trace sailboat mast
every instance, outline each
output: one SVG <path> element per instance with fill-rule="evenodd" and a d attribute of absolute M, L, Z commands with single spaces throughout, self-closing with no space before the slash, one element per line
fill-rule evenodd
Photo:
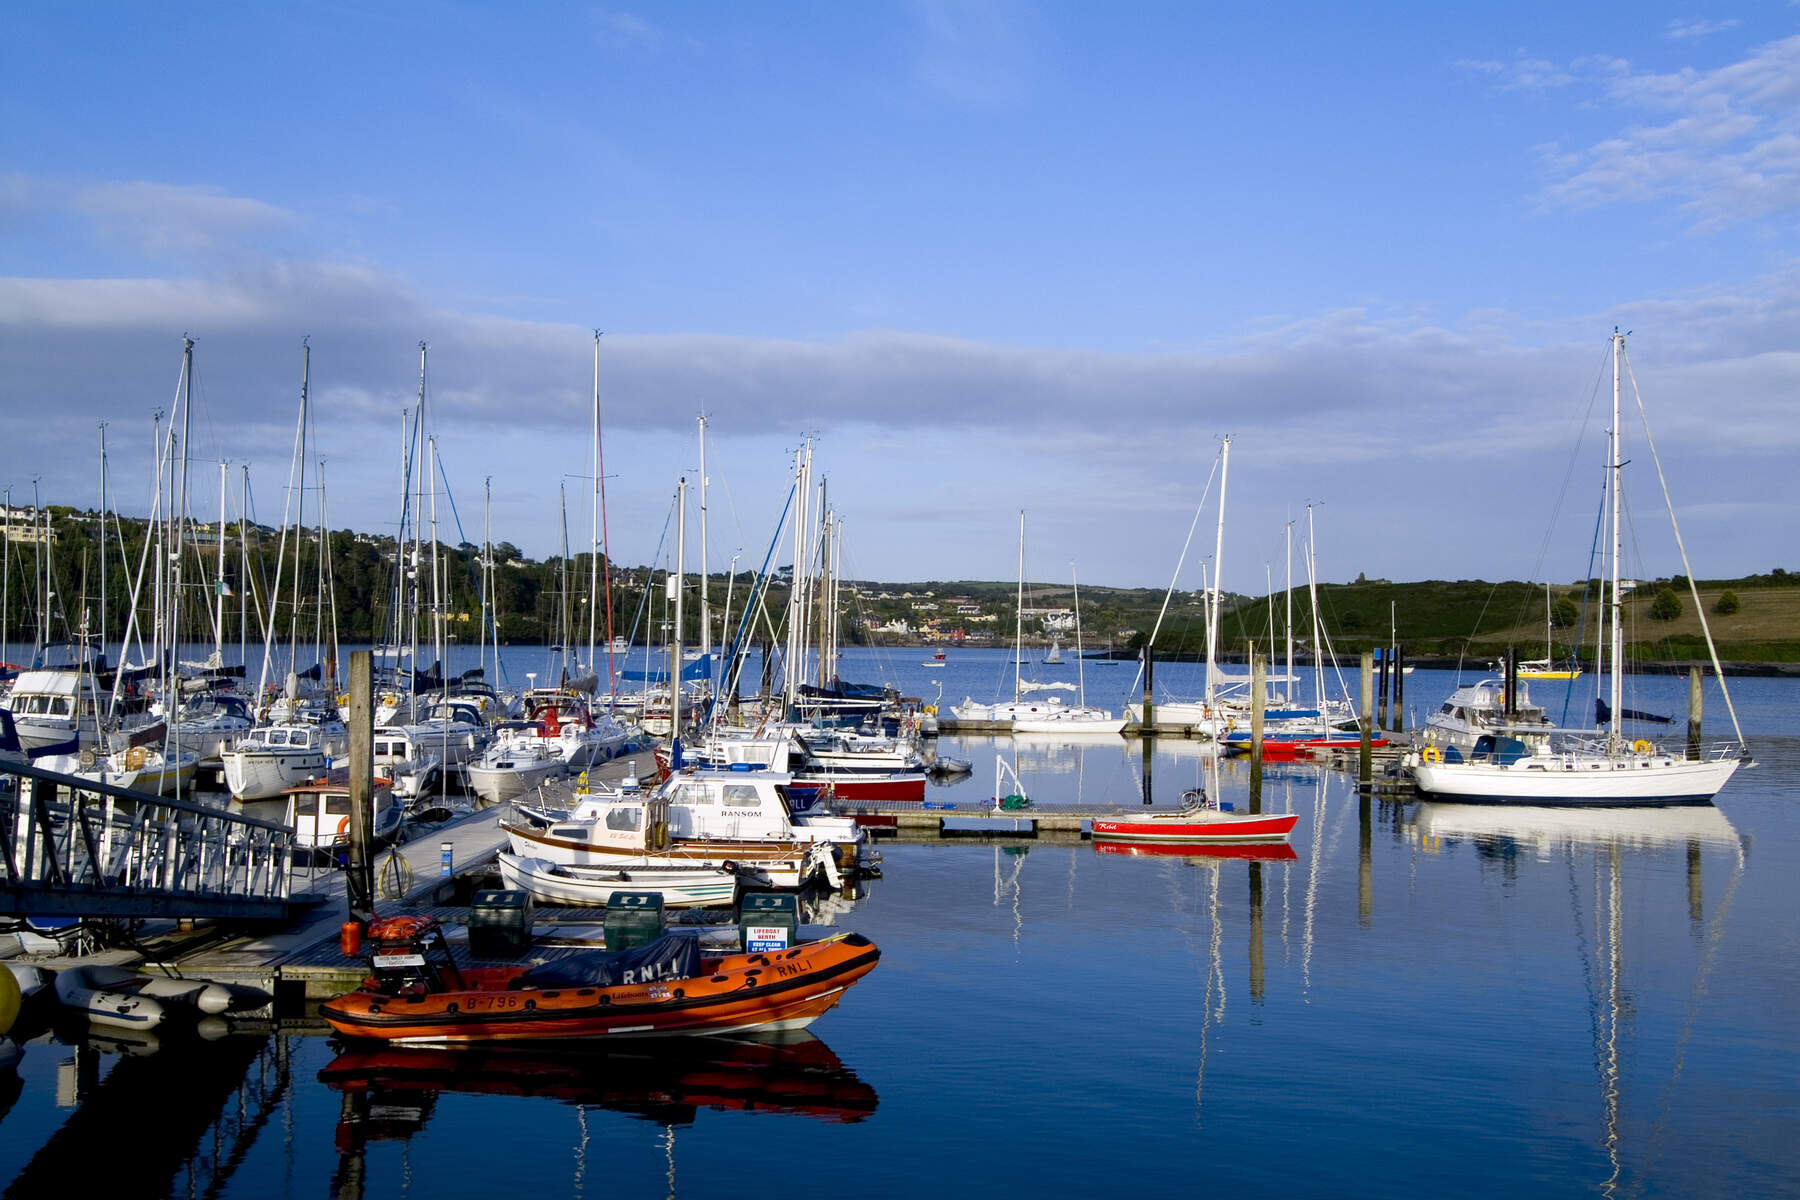
<path fill-rule="evenodd" d="M 1024 571 L 1023 564 L 1025 529 L 1025 512 L 1021 509 L 1018 548 L 1018 588 L 1015 609 L 1015 706 L 1020 702 L 1021 686 L 1020 680 L 1022 652 L 1023 577 Z"/>
<path fill-rule="evenodd" d="M 301 549 L 304 541 L 304 512 L 306 441 L 308 418 L 310 351 L 309 343 L 303 340 L 303 378 L 300 407 L 297 463 L 298 481 L 295 493 L 296 501 L 294 559 L 294 600 L 290 606 L 290 649 L 289 672 L 294 673 L 298 668 L 297 622 L 299 609 Z"/>
<path fill-rule="evenodd" d="M 603 331 L 595 329 L 596 379 L 594 413 L 594 448 L 596 487 L 599 506 L 600 523 L 599 527 L 600 549 L 606 563 L 602 586 L 606 617 L 606 630 L 608 650 L 608 666 L 609 694 L 616 710 L 617 674 L 613 659 L 615 635 L 610 590 L 611 567 L 604 483 L 603 451 L 600 438 L 598 395 L 598 343 Z M 496 641 L 496 660 L 498 664 L 498 650 Z"/>
<path fill-rule="evenodd" d="M 171 580 L 169 599 L 169 662 L 171 671 L 178 651 L 180 612 L 180 584 L 183 565 L 182 558 L 189 507 L 188 494 L 188 468 L 191 422 L 192 367 L 194 341 L 184 336 L 183 383 L 181 398 L 182 420 L 181 451 L 178 501 L 170 515 L 174 530 L 172 555 L 170 564 Z"/>
<path fill-rule="evenodd" d="M 797 703 L 802 614 L 800 591 L 804 559 L 805 520 L 808 486 L 806 471 L 805 448 L 800 448 L 795 453 L 795 496 L 797 507 L 794 536 L 793 565 L 790 575 L 786 647 L 786 661 L 784 665 L 784 691 L 787 710 L 791 715 Z"/>
<path fill-rule="evenodd" d="M 674 633 L 671 653 L 672 661 L 670 672 L 671 734 L 671 768 L 679 768 L 682 764 L 681 739 L 682 720 L 681 676 L 684 653 L 683 623 L 683 577 L 685 569 L 685 498 L 687 486 L 686 478 L 678 479 L 677 510 L 676 571 L 674 578 Z"/>
<path fill-rule="evenodd" d="M 105 442 L 106 422 L 99 422 L 100 459 L 100 502 L 99 558 L 100 642 L 103 654 L 108 649 L 107 632 L 106 544 L 107 492 L 107 456 Z M 4 656 L 0 656 L 0 661 L 4 661 Z M 10 511 L 7 519 L 10 524 Z"/>
<path fill-rule="evenodd" d="M 1315 675 L 1315 693 L 1314 702 L 1318 709 L 1321 730 L 1328 726 L 1325 713 L 1325 696 L 1323 678 L 1323 647 L 1320 635 L 1320 618 L 1317 595 L 1316 576 L 1316 544 L 1314 530 L 1313 507 L 1310 503 L 1307 507 L 1308 532 L 1307 551 L 1307 572 L 1309 595 L 1312 614 L 1312 634 Z"/>
<path fill-rule="evenodd" d="M 1210 709 L 1214 701 L 1216 687 L 1216 659 L 1221 602 L 1220 579 L 1222 575 L 1222 553 L 1229 461 L 1230 436 L 1222 439 L 1221 454 L 1221 487 L 1212 575 L 1212 599 L 1207 630 L 1207 656 L 1205 690 L 1204 694 L 1207 707 Z"/>
<path fill-rule="evenodd" d="M 223 666 L 222 650 L 226 586 L 225 581 L 225 546 L 226 510 L 228 483 L 228 462 L 222 459 L 219 464 L 219 474 L 220 484 L 218 537 L 216 562 L 217 570 L 215 585 L 215 633 L 213 657 L 214 667 Z"/>
<path fill-rule="evenodd" d="M 1291 704 L 1293 700 L 1294 666 L 1294 647 L 1292 613 L 1293 585 L 1292 562 L 1292 545 L 1293 523 L 1290 519 L 1285 525 L 1285 568 L 1286 572 L 1284 621 L 1285 629 L 1285 652 L 1286 656 L 1283 692 L 1287 702 Z"/>
<path fill-rule="evenodd" d="M 1071 560 L 1072 598 L 1075 610 L 1076 646 L 1078 673 L 1078 687 L 1079 703 L 1085 708 L 1085 683 L 1082 653 L 1081 614 L 1079 599 L 1079 589 L 1075 562 Z"/>
<path fill-rule="evenodd" d="M 1620 501 L 1620 441 L 1621 393 L 1620 359 L 1624 338 L 1615 326 L 1613 337 L 1613 381 L 1612 418 L 1609 442 L 1609 503 L 1611 510 L 1612 593 L 1611 598 L 1611 716 L 1607 742 L 1609 751 L 1616 752 L 1621 742 L 1619 731 L 1622 714 L 1622 689 L 1623 647 L 1620 560 L 1621 540 Z"/>
<path fill-rule="evenodd" d="M 591 459 L 594 466 L 594 485 L 591 495 L 590 574 L 589 590 L 588 661 L 590 670 L 597 670 L 596 633 L 600 600 L 598 583 L 600 528 L 599 500 L 601 475 L 599 441 L 599 346 L 601 331 L 595 329 L 593 346 L 592 443 Z M 609 631 L 609 676 L 610 672 L 610 635 Z M 608 615 L 610 623 L 610 605 Z"/>
<path fill-rule="evenodd" d="M 700 557 L 698 594 L 700 625 L 700 647 L 703 657 L 710 657 L 711 649 L 707 567 L 707 547 L 708 543 L 707 508 L 706 440 L 707 419 L 703 413 L 697 416 L 699 448 L 699 477 L 698 481 Z"/>

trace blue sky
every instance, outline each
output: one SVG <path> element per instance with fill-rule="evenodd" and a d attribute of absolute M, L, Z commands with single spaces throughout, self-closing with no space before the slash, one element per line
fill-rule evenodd
<path fill-rule="evenodd" d="M 259 518 L 281 512 L 304 336 L 309 337 L 332 524 L 378 530 L 396 519 L 399 416 L 417 391 L 417 341 L 429 340 L 432 422 L 466 528 L 475 536 L 483 479 L 493 478 L 495 533 L 540 556 L 558 547 L 557 483 L 568 482 L 576 543 L 585 544 L 593 328 L 599 327 L 611 540 L 621 562 L 654 554 L 677 476 L 695 473 L 694 416 L 710 414 L 711 563 L 761 556 L 783 498 L 792 448 L 809 432 L 843 518 L 851 571 L 880 579 L 1011 577 L 1019 509 L 1028 511 L 1030 574 L 1132 586 L 1167 583 L 1223 434 L 1234 437 L 1224 581 L 1257 592 L 1289 521 L 1316 500 L 1322 576 L 1575 578 L 1585 571 L 1604 418 L 1583 425 L 1614 323 L 1623 325 L 1698 574 L 1800 567 L 1792 487 L 1800 363 L 1800 7 L 1323 5 L 823 3 L 807 5 L 529 6 L 15 6 L 0 70 L 0 416 L 13 495 L 95 504 L 96 422 L 107 420 L 113 481 L 128 512 L 148 508 L 150 413 L 172 401 L 183 332 L 199 343 L 193 456 L 250 464 Z M 1646 574 L 1680 570 L 1648 472 L 1633 517 Z"/>

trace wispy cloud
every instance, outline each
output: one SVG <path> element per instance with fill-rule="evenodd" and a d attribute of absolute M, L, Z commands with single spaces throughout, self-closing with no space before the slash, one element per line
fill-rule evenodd
<path fill-rule="evenodd" d="M 1709 71 L 1637 72 L 1616 61 L 1594 75 L 1602 96 L 1622 108 L 1653 114 L 1663 118 L 1629 126 L 1609 138 L 1577 150 L 1555 145 L 1540 148 L 1544 167 L 1554 179 L 1537 197 L 1547 208 L 1591 208 L 1613 203 L 1673 200 L 1690 219 L 1693 230 L 1703 232 L 1800 208 L 1800 35 L 1759 47 L 1743 60 Z"/>
<path fill-rule="evenodd" d="M 1493 85 L 1504 91 L 1542 92 L 1566 86 L 1574 82 L 1576 77 L 1570 70 L 1545 59 L 1531 56 L 1521 49 L 1512 61 L 1459 59 L 1455 65 L 1491 81 Z"/>
<path fill-rule="evenodd" d="M 1669 22 L 1664 34 L 1666 38 L 1673 40 L 1682 40 L 1695 39 L 1737 28 L 1742 24 L 1736 17 L 1723 20 L 1685 19 L 1676 19 Z"/>
<path fill-rule="evenodd" d="M 662 44 L 665 35 L 661 29 L 637 14 L 620 10 L 596 9 L 591 14 L 595 40 L 602 47 L 610 49 L 643 49 L 654 48 Z"/>
<path fill-rule="evenodd" d="M 915 29 L 915 71 L 920 85 L 929 95 L 974 108 L 1005 108 L 1021 103 L 1029 96 L 1035 56 L 1032 13 L 1022 0 L 915 0 L 911 6 Z"/>

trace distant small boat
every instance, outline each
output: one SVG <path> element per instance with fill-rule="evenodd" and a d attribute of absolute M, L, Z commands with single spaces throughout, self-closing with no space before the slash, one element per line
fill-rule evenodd
<path fill-rule="evenodd" d="M 1092 838 L 1097 843 L 1104 841 L 1153 842 L 1179 844 L 1215 844 L 1285 842 L 1298 820 L 1297 814 L 1262 814 L 1228 811 L 1208 803 L 1202 793 L 1192 792 L 1185 795 L 1182 808 L 1172 811 L 1137 813 L 1111 818 L 1095 818 L 1092 822 Z"/>
<path fill-rule="evenodd" d="M 945 667 L 947 663 L 946 655 L 944 651 L 940 650 L 935 652 L 932 658 L 921 663 L 921 666 L 928 667 Z"/>
<path fill-rule="evenodd" d="M 1060 638 L 1053 638 L 1051 647 L 1041 662 L 1047 665 L 1058 665 L 1064 662 L 1061 651 Z"/>

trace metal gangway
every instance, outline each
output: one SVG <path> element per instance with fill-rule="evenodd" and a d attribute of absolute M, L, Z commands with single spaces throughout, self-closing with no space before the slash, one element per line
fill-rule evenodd
<path fill-rule="evenodd" d="M 195 802 L 145 793 L 33 766 L 21 757 L 0 756 L 0 913 L 92 917 L 276 919 L 288 917 L 294 834 L 288 827 Z"/>

